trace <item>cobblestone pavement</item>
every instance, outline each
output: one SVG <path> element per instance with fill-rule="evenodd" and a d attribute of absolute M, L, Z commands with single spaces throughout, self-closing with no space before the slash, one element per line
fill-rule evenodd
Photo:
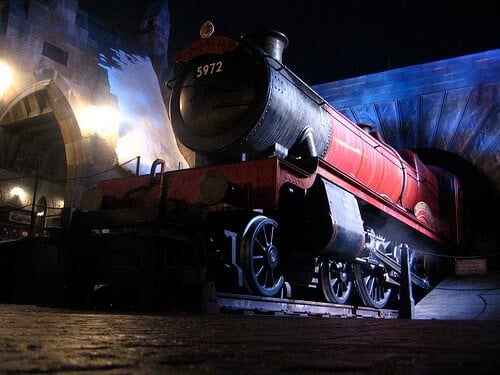
<path fill-rule="evenodd" d="M 75 311 L 24 305 L 0 305 L 0 374 L 203 374 L 253 374 L 286 373 L 313 374 L 317 373 L 380 374 L 459 374 L 498 373 L 500 343 L 500 320 L 465 321 L 461 320 L 397 320 L 341 318 L 250 316 L 224 314 L 190 315 L 150 315 Z"/>

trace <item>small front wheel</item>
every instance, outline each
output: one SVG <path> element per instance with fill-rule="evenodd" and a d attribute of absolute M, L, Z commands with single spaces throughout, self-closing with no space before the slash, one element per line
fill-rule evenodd
<path fill-rule="evenodd" d="M 278 293 L 282 287 L 284 282 L 284 278 L 279 269 L 279 254 L 277 244 L 277 231 L 278 225 L 276 221 L 264 216 L 255 216 L 247 225 L 243 233 L 241 248 L 241 259 L 247 283 L 250 291 L 262 296 L 273 296 Z"/>

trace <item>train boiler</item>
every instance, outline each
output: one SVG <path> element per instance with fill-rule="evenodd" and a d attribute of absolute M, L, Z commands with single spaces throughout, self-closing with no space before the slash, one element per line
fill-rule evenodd
<path fill-rule="evenodd" d="M 282 62 L 282 54 L 289 41 L 285 35 L 273 30 L 246 34 L 238 40 L 207 34 L 187 46 L 176 54 L 175 79 L 168 83 L 172 89 L 169 106 L 172 126 L 179 142 L 196 153 L 196 166 L 175 171 L 156 171 L 162 160 L 155 161 L 150 175 L 103 181 L 82 198 L 82 213 L 92 211 L 95 219 L 90 226 L 121 228 L 133 226 L 135 232 L 154 237 L 156 246 L 166 253 L 182 248 L 203 264 L 197 270 L 215 280 L 218 289 L 243 290 L 262 296 L 271 296 L 301 288 L 320 290 L 322 298 L 329 302 L 346 303 L 356 289 L 364 305 L 383 308 L 397 295 L 401 274 L 401 253 L 408 252 L 412 283 L 423 289 L 429 289 L 430 253 L 454 251 L 462 242 L 460 182 L 447 171 L 422 163 L 413 151 L 396 150 L 384 142 L 379 133 L 366 124 L 355 124 L 327 103 Z"/>

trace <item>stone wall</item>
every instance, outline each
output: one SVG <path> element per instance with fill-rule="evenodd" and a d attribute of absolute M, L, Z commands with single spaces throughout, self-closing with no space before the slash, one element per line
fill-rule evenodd
<path fill-rule="evenodd" d="M 77 0 L 9 0 L 0 2 L 0 60 L 10 66 L 13 72 L 13 82 L 0 99 L 0 126 L 10 122 L 13 107 L 22 99 L 40 90 L 46 90 L 65 145 L 68 183 L 66 197 L 66 204 L 73 207 L 78 205 L 80 193 L 100 179 L 120 176 L 124 173 L 135 173 L 137 156 L 141 159 L 140 173 L 148 173 L 151 163 L 158 158 L 166 159 L 167 168 L 174 169 L 181 163 L 187 164 L 179 150 L 173 135 L 159 84 L 159 76 L 168 68 L 166 60 L 166 48 L 168 44 L 169 22 L 167 2 L 156 2 L 144 16 L 144 21 L 135 34 L 123 35 L 80 9 Z M 94 117 L 89 116 L 90 111 L 94 111 Z"/>

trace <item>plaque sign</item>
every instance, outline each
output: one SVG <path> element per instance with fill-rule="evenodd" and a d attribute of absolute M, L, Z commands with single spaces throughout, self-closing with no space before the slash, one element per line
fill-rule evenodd
<path fill-rule="evenodd" d="M 487 275 L 487 258 L 472 258 L 470 259 L 455 259 L 455 275 L 459 276 L 480 275 Z"/>

